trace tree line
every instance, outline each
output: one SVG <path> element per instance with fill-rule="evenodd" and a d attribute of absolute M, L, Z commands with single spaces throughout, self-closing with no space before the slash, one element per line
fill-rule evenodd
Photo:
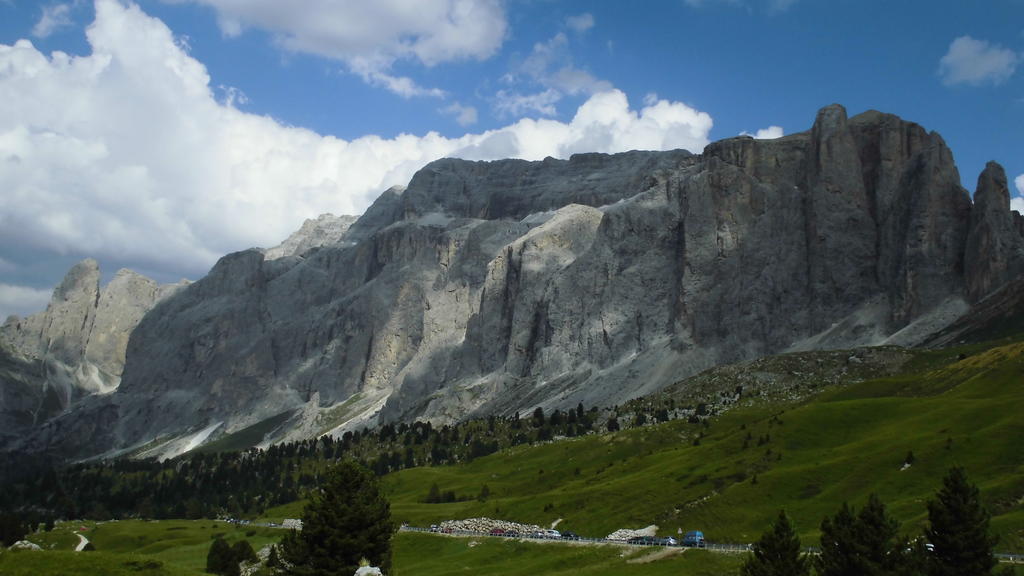
<path fill-rule="evenodd" d="M 741 576 L 809 576 L 812 571 L 819 576 L 989 576 L 998 564 L 993 552 L 997 540 L 989 531 L 990 515 L 981 503 L 978 488 L 969 482 L 963 469 L 957 466 L 948 472 L 941 487 L 927 504 L 928 525 L 923 534 L 913 539 L 900 535 L 900 524 L 887 513 L 885 504 L 874 494 L 859 512 L 844 502 L 834 515 L 824 518 L 820 526 L 820 545 L 817 555 L 805 554 L 795 528 L 785 511 L 781 511 L 771 526 L 753 546 L 751 554 L 741 569 Z M 1013 568 L 1007 567 L 998 574 L 1014 575 Z"/>
<path fill-rule="evenodd" d="M 99 520 L 134 517 L 188 519 L 257 516 L 268 508 L 297 500 L 319 485 L 326 470 L 341 459 L 353 459 L 379 476 L 407 468 L 463 463 L 513 446 L 596 432 L 601 414 L 597 408 L 586 409 L 580 404 L 574 409 L 545 412 L 539 407 L 527 418 L 493 416 L 435 428 L 430 422 L 387 424 L 376 428 L 345 432 L 339 439 L 330 436 L 273 445 L 264 449 L 188 454 L 164 461 L 122 459 L 65 465 L 41 455 L 0 454 L 0 527 L 9 525 L 13 533 L 58 518 L 81 518 Z"/>

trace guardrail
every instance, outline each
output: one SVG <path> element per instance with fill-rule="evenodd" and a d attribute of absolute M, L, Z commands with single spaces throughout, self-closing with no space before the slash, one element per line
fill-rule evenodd
<path fill-rule="evenodd" d="M 404 525 L 400 527 L 400 531 L 431 533 L 456 536 L 464 536 L 523 539 L 532 541 L 551 542 L 581 542 L 585 543 L 642 547 L 659 547 L 693 549 L 702 549 L 724 553 L 738 553 L 749 552 L 752 548 L 752 544 L 720 543 L 712 543 L 708 542 L 702 547 L 688 547 L 680 544 L 674 545 L 655 543 L 630 543 L 624 540 L 611 540 L 604 538 L 588 538 L 584 537 L 570 538 L 535 537 L 524 534 L 519 534 L 515 536 L 499 535 L 493 535 L 487 532 L 460 530 L 434 530 L 427 528 Z M 994 556 L 998 561 L 1006 563 L 1024 563 L 1024 554 L 995 553 Z M 817 555 L 821 551 L 816 547 L 806 547 L 804 552 L 810 555 Z"/>
<path fill-rule="evenodd" d="M 472 536 L 502 538 L 512 538 L 543 542 L 578 542 L 596 544 L 618 545 L 640 547 L 697 548 L 680 545 L 672 545 L 657 543 L 630 543 L 625 540 L 612 540 L 604 538 L 589 538 L 585 537 L 571 538 L 537 537 L 526 534 L 519 534 L 515 536 L 499 535 L 493 535 L 488 532 L 461 530 L 432 530 L 432 529 L 405 525 L 400 527 L 400 531 L 431 533 L 456 536 Z M 749 545 L 743 544 L 717 543 L 708 543 L 700 548 L 719 552 L 745 552 L 750 550 Z"/>

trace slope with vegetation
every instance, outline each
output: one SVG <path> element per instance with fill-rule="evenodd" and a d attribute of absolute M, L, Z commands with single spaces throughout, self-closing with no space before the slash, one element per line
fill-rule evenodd
<path fill-rule="evenodd" d="M 1024 398 L 1024 342 L 984 349 L 980 347 L 917 353 L 901 374 L 842 387 L 832 387 L 812 397 L 791 402 L 780 399 L 735 408 L 711 419 L 682 420 L 532 447 L 519 447 L 457 466 L 405 470 L 387 477 L 396 519 L 422 525 L 457 517 L 494 516 L 543 525 L 562 518 L 559 527 L 598 537 L 618 528 L 658 524 L 664 534 L 701 527 L 711 540 L 751 542 L 784 505 L 805 540 L 816 537 L 818 523 L 843 501 L 863 502 L 872 491 L 888 503 L 907 531 L 919 533 L 926 515 L 924 501 L 935 491 L 937 480 L 951 466 L 962 465 L 981 488 L 1003 550 L 1024 550 L 1024 455 L 1018 450 L 1024 427 L 1018 412 Z M 489 496 L 441 504 L 425 504 L 430 485 L 459 495 L 476 496 L 486 484 Z"/>

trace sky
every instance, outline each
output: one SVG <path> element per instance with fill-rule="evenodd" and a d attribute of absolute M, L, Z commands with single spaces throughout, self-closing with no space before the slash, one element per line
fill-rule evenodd
<path fill-rule="evenodd" d="M 416 170 L 435 158 L 567 158 L 575 152 L 684 148 L 698 153 L 711 141 L 744 133 L 767 139 L 809 129 L 819 108 L 838 101 L 852 115 L 871 109 L 891 112 L 940 133 L 953 151 L 965 187 L 971 192 L 986 161 L 997 160 L 1008 170 L 1013 207 L 1024 213 L 1024 0 L 649 0 L 644 2 L 515 0 L 0 0 L 0 318 L 41 311 L 71 264 L 88 257 L 97 259 L 107 279 L 124 266 L 162 282 L 199 278 L 224 254 L 254 246 L 272 247 L 319 213 L 359 214 L 388 186 L 407 183 Z"/>

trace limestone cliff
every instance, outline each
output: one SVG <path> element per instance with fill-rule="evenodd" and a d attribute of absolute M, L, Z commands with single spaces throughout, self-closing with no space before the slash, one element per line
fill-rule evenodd
<path fill-rule="evenodd" d="M 297 257 L 268 258 L 260 249 L 225 256 L 205 278 L 169 298 L 142 319 L 129 341 L 121 387 L 74 415 L 54 421 L 33 440 L 35 447 L 53 446 L 68 453 L 93 453 L 169 438 L 212 439 L 290 409 L 297 414 L 290 429 L 319 434 L 384 421 L 429 417 L 437 421 L 545 407 L 620 403 L 716 364 L 789 350 L 919 341 L 951 323 L 976 302 L 1019 276 L 1024 258 L 1019 220 L 1009 211 L 1005 177 L 994 163 L 981 177 L 975 204 L 962 186 L 951 153 L 940 136 L 894 116 L 871 111 L 851 118 L 835 104 L 820 111 L 811 130 L 771 141 L 740 137 L 712 143 L 699 156 L 683 151 L 575 155 L 568 160 L 473 162 L 445 158 L 420 169 L 406 188 L 391 188 L 339 237 Z M 90 440 L 73 446 L 65 440 L 89 421 Z"/>
<path fill-rule="evenodd" d="M 6 392 L 0 399 L 0 419 L 3 434 L 15 436 L 72 407 L 84 396 L 109 393 L 119 385 L 129 336 L 141 319 L 157 302 L 183 285 L 163 286 L 130 270 L 120 270 L 104 288 L 100 287 L 101 274 L 96 260 L 88 259 L 73 266 L 54 292 L 46 311 L 24 318 L 10 317 L 0 329 L 0 374 Z"/>

